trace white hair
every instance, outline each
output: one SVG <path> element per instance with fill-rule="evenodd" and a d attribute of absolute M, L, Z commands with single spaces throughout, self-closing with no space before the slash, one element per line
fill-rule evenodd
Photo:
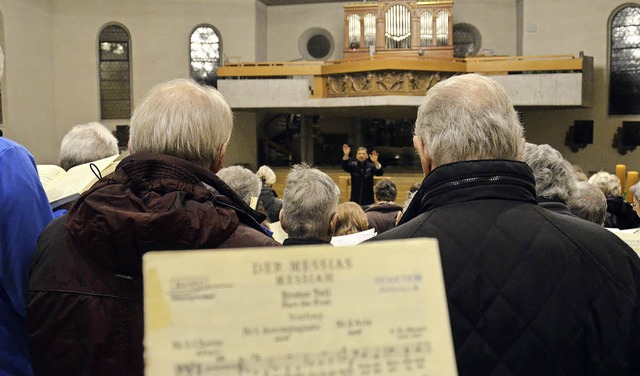
<path fill-rule="evenodd" d="M 606 197 L 622 196 L 622 189 L 621 184 L 619 178 L 615 175 L 604 171 L 600 171 L 593 175 L 589 178 L 588 183 L 600 188 Z"/>
<path fill-rule="evenodd" d="M 266 185 L 271 186 L 276 182 L 276 176 L 274 172 L 269 166 L 265 165 L 263 165 L 257 170 L 256 175 L 261 179 L 262 183 Z"/>
<path fill-rule="evenodd" d="M 636 184 L 630 187 L 629 189 L 633 194 L 634 198 L 637 203 L 640 203 L 640 183 L 636 183 Z"/>
<path fill-rule="evenodd" d="M 435 166 L 461 161 L 495 159 L 520 160 L 522 147 L 523 128 L 513 107 L 512 103 L 504 89 L 496 82 L 486 77 L 476 74 L 466 74 L 453 77 L 439 83 L 428 91 L 418 111 L 414 134 L 421 138 L 426 152 Z"/>
<path fill-rule="evenodd" d="M 546 144 L 538 145 L 527 143 L 524 150 L 523 157 L 524 162 L 527 163 L 532 170 L 535 178 L 537 196 L 546 199 L 559 200 L 566 204 L 576 184 L 576 179 L 572 165 L 564 159 L 560 152 Z"/>
<path fill-rule="evenodd" d="M 241 166 L 232 166 L 223 168 L 217 172 L 217 176 L 222 180 L 234 191 L 249 205 L 252 197 L 259 197 L 262 186 L 260 179 L 251 171 Z"/>
<path fill-rule="evenodd" d="M 572 213 L 578 217 L 595 223 L 599 225 L 603 225 L 606 217 L 607 201 L 602 191 L 597 187 L 586 182 L 578 182 L 572 194 L 567 203 L 568 206 Z"/>
<path fill-rule="evenodd" d="M 317 169 L 312 168 L 305 164 L 294 165 L 286 179 L 286 186 L 284 192 L 282 214 L 289 237 L 303 239 L 314 238 L 321 239 L 325 237 L 328 231 L 332 215 L 336 212 L 340 194 L 340 190 L 334 181 L 325 173 Z"/>
<path fill-rule="evenodd" d="M 61 167 L 66 170 L 78 165 L 91 162 L 114 155 L 119 154 L 118 142 L 116 138 L 105 126 L 98 122 L 89 122 L 91 123 L 77 125 L 67 132 L 63 138 L 61 143 L 59 161 Z"/>
<path fill-rule="evenodd" d="M 149 91 L 135 110 L 131 119 L 129 147 L 131 153 L 150 152 L 175 156 L 207 168 L 219 158 L 223 147 L 230 140 L 233 124 L 233 117 L 231 109 L 221 94 L 214 88 L 200 85 L 188 79 L 178 79 L 158 85 Z"/>

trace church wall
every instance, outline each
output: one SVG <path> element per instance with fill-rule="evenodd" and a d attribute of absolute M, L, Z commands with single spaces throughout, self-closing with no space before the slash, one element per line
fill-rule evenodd
<path fill-rule="evenodd" d="M 256 1 L 256 17 L 255 36 L 256 40 L 255 44 L 256 48 L 256 61 L 267 61 L 268 51 L 268 8 L 265 4 L 260 1 Z"/>
<path fill-rule="evenodd" d="M 60 142 L 65 133 L 76 124 L 100 119 L 99 97 L 97 40 L 99 32 L 106 23 L 115 22 L 125 26 L 131 35 L 132 92 L 133 109 L 147 91 L 158 83 L 177 78 L 189 77 L 189 35 L 198 24 L 205 23 L 213 25 L 221 33 L 223 54 L 236 57 L 243 61 L 256 61 L 256 43 L 261 40 L 256 35 L 257 31 L 256 12 L 262 11 L 255 0 L 186 0 L 182 1 L 130 0 L 91 1 L 83 0 L 54 0 L 48 28 L 42 27 L 30 18 L 26 24 L 43 28 L 43 36 L 50 36 L 48 49 L 53 51 L 52 56 L 42 61 L 53 62 L 53 76 L 41 82 L 52 82 L 56 89 L 53 102 L 50 98 L 44 103 L 54 103 L 55 109 L 51 114 L 47 129 L 54 129 L 50 137 L 40 137 L 31 144 L 39 164 L 56 162 Z M 120 124 L 128 124 L 128 119 L 102 121 L 111 129 Z M 253 148 L 241 154 L 242 159 L 256 159 Z M 243 139 L 242 135 L 235 135 L 234 140 Z M 241 162 L 229 157 L 229 163 Z M 10 3 L 20 3 L 24 0 L 14 0 Z M 241 125 L 235 129 L 246 130 Z M 228 149 L 235 148 L 232 142 Z M 247 137 L 255 137 L 252 132 Z"/>
<path fill-rule="evenodd" d="M 516 4 L 514 0 L 454 0 L 454 6 L 453 10 L 454 20 L 454 24 L 463 23 L 471 24 L 476 27 L 482 36 L 482 40 L 480 54 L 484 49 L 497 55 L 516 55 Z"/>
<path fill-rule="evenodd" d="M 334 52 L 327 60 L 338 59 L 342 58 L 344 46 L 344 18 L 343 3 L 326 3 L 322 4 L 276 6 L 268 7 L 268 19 L 269 23 L 268 38 L 268 61 L 285 61 L 302 60 L 302 56 L 298 49 L 298 42 L 301 35 L 307 30 L 315 27 L 322 28 L 331 33 L 334 41 Z"/>
<path fill-rule="evenodd" d="M 613 11 L 626 1 L 590 0 L 587 4 L 582 0 L 555 1 L 551 0 L 524 0 L 523 46 L 525 55 L 554 54 L 572 54 L 577 56 L 583 50 L 586 56 L 594 56 L 594 87 L 593 108 L 561 109 L 521 109 L 528 140 L 535 143 L 547 143 L 558 149 L 570 162 L 579 164 L 587 171 L 597 171 L 603 169 L 613 173 L 616 163 L 626 163 L 629 169 L 640 170 L 640 151 L 634 151 L 622 156 L 611 146 L 616 129 L 621 126 L 623 120 L 640 120 L 639 116 L 608 116 L 607 111 L 608 94 L 607 75 L 608 47 L 608 20 Z M 565 135 L 574 120 L 594 120 L 594 143 L 574 154 L 564 144 Z"/>
<path fill-rule="evenodd" d="M 30 150 L 37 158 L 50 160 L 58 154 L 53 152 L 55 131 L 54 110 L 53 100 L 54 96 L 53 74 L 54 70 L 51 63 L 53 59 L 51 29 L 52 22 L 50 2 L 46 0 L 0 0 L 0 11 L 2 15 L 1 42 L 5 56 L 5 67 L 2 82 L 3 120 L 2 128 L 5 136 L 22 144 Z"/>

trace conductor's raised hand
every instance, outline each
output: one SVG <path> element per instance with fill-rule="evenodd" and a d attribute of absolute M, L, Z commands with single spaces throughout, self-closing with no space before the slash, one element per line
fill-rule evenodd
<path fill-rule="evenodd" d="M 351 149 L 347 144 L 343 144 L 342 148 L 344 156 L 347 157 L 349 156 Z"/>
<path fill-rule="evenodd" d="M 378 164 L 378 153 L 374 150 L 369 156 L 371 160 L 374 164 Z"/>

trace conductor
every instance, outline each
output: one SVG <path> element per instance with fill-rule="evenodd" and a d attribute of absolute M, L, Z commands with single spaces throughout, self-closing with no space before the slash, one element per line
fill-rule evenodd
<path fill-rule="evenodd" d="M 355 202 L 364 207 L 374 204 L 373 185 L 374 180 L 373 176 L 379 176 L 383 175 L 383 170 L 382 166 L 378 161 L 378 153 L 374 150 L 369 156 L 366 148 L 359 147 L 355 156 L 356 160 L 350 160 L 350 154 L 351 148 L 345 143 L 342 148 L 343 152 L 342 169 L 351 174 L 351 192 L 350 201 Z"/>

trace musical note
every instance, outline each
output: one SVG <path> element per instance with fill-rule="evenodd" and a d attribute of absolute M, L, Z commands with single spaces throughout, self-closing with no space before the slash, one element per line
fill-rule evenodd
<path fill-rule="evenodd" d="M 334 376 L 347 375 L 351 376 L 366 375 L 390 375 L 397 374 L 406 375 L 412 372 L 425 369 L 426 356 L 431 350 L 429 342 L 420 342 L 348 349 L 344 347 L 334 351 L 323 351 L 315 353 L 294 353 L 278 356 L 262 357 L 256 354 L 246 358 L 241 358 L 235 368 L 239 371 L 238 375 L 285 376 Z M 229 369 L 228 365 L 223 369 Z"/>

